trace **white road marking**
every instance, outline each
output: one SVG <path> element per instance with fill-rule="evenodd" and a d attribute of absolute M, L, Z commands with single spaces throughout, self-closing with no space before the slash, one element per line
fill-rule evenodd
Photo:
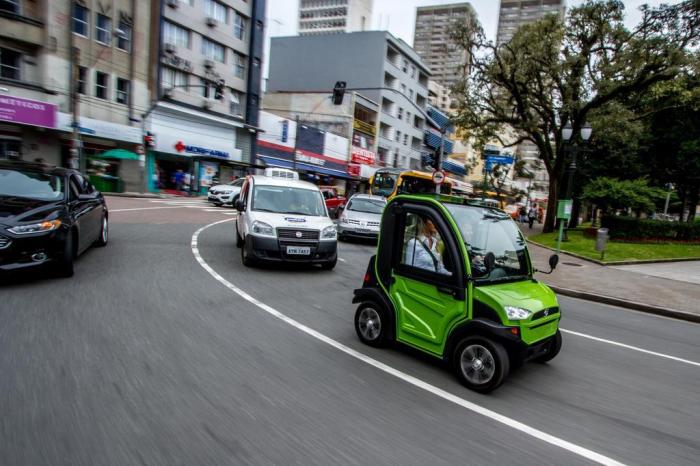
<path fill-rule="evenodd" d="M 211 227 L 231 220 L 227 219 L 209 224 L 197 230 L 193 235 L 191 241 L 191 249 L 197 262 L 215 279 L 242 298 L 266 312 L 305 333 L 349 355 L 382 371 L 455 404 L 545 442 L 561 448 L 595 462 L 606 465 L 620 465 L 624 464 L 611 458 L 544 432 L 513 419 L 466 400 L 379 361 L 349 347 L 293 319 L 251 296 L 246 292 L 229 282 L 213 269 L 202 257 L 198 248 L 198 240 L 200 233 Z"/>
<path fill-rule="evenodd" d="M 135 211 L 148 210 L 163 209 L 167 209 L 182 208 L 179 206 L 164 206 L 162 207 L 154 207 L 140 208 L 118 209 L 109 209 L 109 213 L 118 212 Z"/>
<path fill-rule="evenodd" d="M 342 258 L 338 257 L 338 260 L 342 262 L 346 262 L 346 260 Z"/>
<path fill-rule="evenodd" d="M 592 340 L 605 343 L 616 346 L 660 357 L 700 367 L 700 363 L 693 361 L 665 354 L 652 351 L 618 342 L 597 337 L 573 331 L 560 328 L 561 332 L 562 332 L 578 336 Z"/>

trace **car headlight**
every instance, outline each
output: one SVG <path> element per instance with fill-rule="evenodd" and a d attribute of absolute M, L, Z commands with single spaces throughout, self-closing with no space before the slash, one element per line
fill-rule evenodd
<path fill-rule="evenodd" d="M 504 308 L 506 312 L 507 316 L 509 320 L 522 320 L 527 318 L 531 315 L 531 311 L 522 308 L 510 306 L 505 306 Z"/>
<path fill-rule="evenodd" d="M 327 239 L 332 239 L 336 238 L 337 233 L 337 229 L 335 225 L 333 225 L 323 229 L 322 234 L 322 238 Z"/>
<path fill-rule="evenodd" d="M 9 231 L 15 234 L 19 235 L 36 233 L 40 233 L 52 231 L 58 229 L 62 224 L 60 220 L 52 220 L 39 223 L 27 225 L 16 226 L 9 229 Z"/>
<path fill-rule="evenodd" d="M 269 224 L 259 221 L 254 221 L 252 225 L 252 232 L 259 235 L 268 236 L 274 236 L 274 229 Z"/>

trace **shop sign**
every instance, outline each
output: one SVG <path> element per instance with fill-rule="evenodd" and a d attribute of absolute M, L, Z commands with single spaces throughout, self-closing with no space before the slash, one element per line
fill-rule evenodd
<path fill-rule="evenodd" d="M 354 176 L 359 177 L 361 173 L 361 165 L 352 163 L 348 165 L 347 173 L 351 176 Z"/>
<path fill-rule="evenodd" d="M 325 160 L 307 155 L 297 150 L 296 155 L 296 160 L 300 162 L 307 163 L 320 166 L 324 166 L 325 164 Z"/>
<path fill-rule="evenodd" d="M 81 117 L 79 121 L 79 129 L 81 134 L 112 140 L 140 143 L 142 139 L 141 129 L 137 127 L 123 125 L 101 120 Z M 58 123 L 57 128 L 62 131 L 73 132 L 72 117 L 69 113 L 58 112 Z"/>
<path fill-rule="evenodd" d="M 195 155 L 215 157 L 228 159 L 231 155 L 227 152 L 213 149 L 209 148 L 191 145 L 186 144 L 181 141 L 177 141 L 177 142 L 174 146 L 175 150 L 180 153 L 184 152 L 189 153 Z"/>
<path fill-rule="evenodd" d="M 351 162 L 359 164 L 374 165 L 376 158 L 374 152 L 354 146 L 352 146 L 351 153 Z"/>
<path fill-rule="evenodd" d="M 56 122 L 57 106 L 53 104 L 29 99 L 0 95 L 0 121 L 17 123 L 52 128 L 56 128 Z"/>
<path fill-rule="evenodd" d="M 376 135 L 376 127 L 371 124 L 354 118 L 353 123 L 353 127 L 357 130 L 371 135 L 374 136 Z"/>

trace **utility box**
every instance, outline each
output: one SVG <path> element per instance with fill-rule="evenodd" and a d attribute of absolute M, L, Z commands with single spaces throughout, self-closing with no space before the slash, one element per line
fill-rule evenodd
<path fill-rule="evenodd" d="M 596 245 L 595 247 L 596 251 L 601 252 L 601 253 L 605 251 L 606 245 L 607 243 L 609 230 L 606 228 L 600 228 L 597 230 L 596 241 Z"/>
<path fill-rule="evenodd" d="M 559 200 L 557 206 L 557 219 L 568 220 L 571 218 L 572 206 L 573 200 Z"/>

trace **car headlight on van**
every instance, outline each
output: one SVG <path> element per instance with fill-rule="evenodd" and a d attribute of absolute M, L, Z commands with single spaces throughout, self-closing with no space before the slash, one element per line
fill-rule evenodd
<path fill-rule="evenodd" d="M 52 231 L 58 229 L 61 225 L 61 220 L 51 220 L 33 224 L 16 226 L 8 229 L 11 232 L 18 235 L 37 233 L 42 233 Z"/>
<path fill-rule="evenodd" d="M 506 313 L 509 320 L 523 320 L 528 318 L 532 314 L 531 311 L 527 310 L 523 308 L 510 306 L 505 306 L 504 309 Z"/>
<path fill-rule="evenodd" d="M 254 221 L 252 225 L 252 233 L 263 236 L 275 236 L 273 227 L 266 223 L 259 221 Z"/>
<path fill-rule="evenodd" d="M 335 225 L 333 225 L 323 229 L 322 234 L 322 238 L 327 239 L 332 239 L 336 238 L 337 233 L 337 229 Z"/>

